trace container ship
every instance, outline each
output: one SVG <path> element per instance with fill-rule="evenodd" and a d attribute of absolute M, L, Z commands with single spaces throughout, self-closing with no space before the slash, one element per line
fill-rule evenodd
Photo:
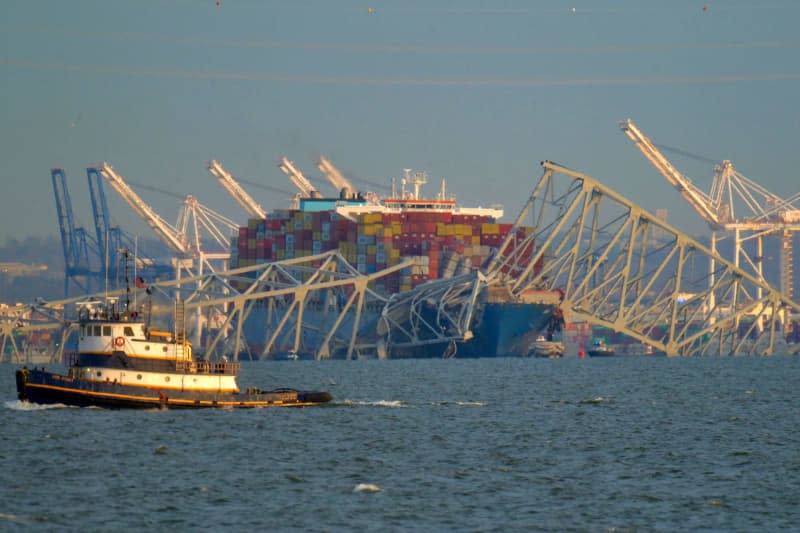
<path fill-rule="evenodd" d="M 373 288 L 377 293 L 387 296 L 410 291 L 423 284 L 472 272 L 485 266 L 511 231 L 516 231 L 520 240 L 530 234 L 532 228 L 498 222 L 504 211 L 497 207 L 461 207 L 454 198 L 447 198 L 444 182 L 436 198 L 424 198 L 419 187 L 427 181 L 424 174 L 406 170 L 402 191 L 382 200 L 344 190 L 338 198 L 324 198 L 317 195 L 297 199 L 292 209 L 275 209 L 263 219 L 250 219 L 233 239 L 231 251 L 231 268 L 315 255 L 335 249 L 362 274 L 375 273 L 409 258 L 414 258 L 414 265 L 379 279 Z M 421 347 L 417 350 L 402 349 L 388 355 L 395 357 L 426 357 L 442 355 L 455 349 L 459 356 L 489 356 L 522 355 L 554 314 L 558 302 L 549 295 L 538 295 L 526 302 L 498 300 L 496 292 L 482 296 L 482 310 L 475 336 L 460 347 Z M 257 329 L 263 317 L 251 316 L 245 326 L 248 339 L 258 338 Z M 410 184 L 414 190 L 404 190 Z M 259 346 L 252 346 L 257 353 Z"/>

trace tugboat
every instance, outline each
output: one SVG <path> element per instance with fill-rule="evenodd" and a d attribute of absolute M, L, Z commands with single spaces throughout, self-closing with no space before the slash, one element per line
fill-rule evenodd
<path fill-rule="evenodd" d="M 606 357 L 615 355 L 615 350 L 606 344 L 603 339 L 594 339 L 593 343 L 591 347 L 586 353 L 591 357 Z"/>
<path fill-rule="evenodd" d="M 181 324 L 177 316 L 175 333 L 149 327 L 149 319 L 130 309 L 129 300 L 123 306 L 115 299 L 110 298 L 105 301 L 93 300 L 80 303 L 77 324 L 79 335 L 77 354 L 71 360 L 66 375 L 37 368 L 29 369 L 25 367 L 16 371 L 16 382 L 19 399 L 33 403 L 114 408 L 225 408 L 300 407 L 318 405 L 328 402 L 333 398 L 328 392 L 299 390 L 284 388 L 265 390 L 250 387 L 241 393 L 236 381 L 240 367 L 238 362 L 196 360 L 192 354 L 192 347 L 184 331 L 178 331 Z M 177 306 L 176 315 L 181 315 L 182 307 Z"/>

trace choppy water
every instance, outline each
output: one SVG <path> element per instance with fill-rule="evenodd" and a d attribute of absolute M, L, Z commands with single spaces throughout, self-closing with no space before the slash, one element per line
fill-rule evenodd
<path fill-rule="evenodd" d="M 69 408 L 31 408 L 15 400 L 13 366 L 0 364 L 0 530 L 171 530 L 200 529 L 328 531 L 640 531 L 665 530 L 778 531 L 800 527 L 800 417 L 798 411 L 799 358 L 635 358 L 539 360 L 535 359 L 245 363 L 240 385 L 324 387 L 336 396 L 333 406 L 299 410 L 269 409 L 249 411 L 115 411 Z"/>

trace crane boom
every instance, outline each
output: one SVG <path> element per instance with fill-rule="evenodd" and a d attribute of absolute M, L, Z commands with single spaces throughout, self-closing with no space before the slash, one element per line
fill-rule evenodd
<path fill-rule="evenodd" d="M 649 138 L 643 134 L 630 118 L 619 123 L 622 130 L 643 154 L 681 195 L 697 213 L 713 227 L 718 227 L 721 222 L 719 214 L 711 198 L 704 192 L 698 188 L 685 176 L 673 166 L 652 142 Z"/>
<path fill-rule="evenodd" d="M 322 197 L 320 193 L 300 171 L 294 166 L 293 162 L 284 157 L 282 157 L 278 166 L 289 178 L 292 182 L 300 191 L 302 196 L 306 198 L 317 198 Z"/>
<path fill-rule="evenodd" d="M 186 256 L 190 255 L 189 247 L 178 231 L 174 227 L 164 220 L 128 186 L 122 178 L 109 163 L 103 162 L 100 167 L 101 174 L 117 192 L 122 198 L 155 232 L 164 243 L 177 253 Z"/>
<path fill-rule="evenodd" d="M 250 218 L 254 218 L 265 219 L 267 215 L 266 211 L 243 189 L 230 173 L 225 170 L 219 162 L 215 160 L 211 160 L 207 165 L 208 170 L 216 177 L 221 185 L 246 212 Z"/>
<path fill-rule="evenodd" d="M 318 162 L 318 169 L 322 172 L 337 191 L 341 194 L 343 198 L 347 198 L 352 197 L 355 192 L 355 190 L 352 185 L 330 161 L 323 156 L 320 156 Z"/>

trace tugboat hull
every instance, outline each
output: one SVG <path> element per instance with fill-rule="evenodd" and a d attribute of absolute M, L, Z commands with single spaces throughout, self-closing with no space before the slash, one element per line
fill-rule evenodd
<path fill-rule="evenodd" d="M 292 389 L 278 389 L 266 391 L 249 389 L 243 393 L 221 393 L 154 389 L 123 385 L 111 382 L 95 382 L 41 370 L 31 370 L 23 368 L 16 371 L 16 381 L 19 400 L 42 404 L 62 404 L 82 407 L 93 406 L 109 408 L 146 409 L 161 408 L 180 409 L 218 408 L 308 407 L 329 402 L 332 398 L 329 393 L 318 391 L 300 391 Z"/>

